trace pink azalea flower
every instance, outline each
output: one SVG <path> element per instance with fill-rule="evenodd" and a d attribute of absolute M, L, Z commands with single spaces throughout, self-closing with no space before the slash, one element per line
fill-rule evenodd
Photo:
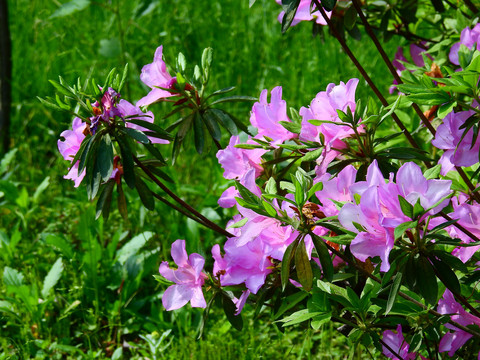
<path fill-rule="evenodd" d="M 235 315 L 238 316 L 241 312 L 242 311 L 247 299 L 251 292 L 249 291 L 251 290 L 246 290 L 244 291 L 243 291 L 241 296 L 237 299 L 238 298 L 234 298 L 233 301 L 236 306 L 236 310 Z"/>
<path fill-rule="evenodd" d="M 154 122 L 154 114 L 150 111 L 143 113 L 139 107 L 134 105 L 127 101 L 122 99 L 118 104 L 117 107 L 120 112 L 122 118 L 129 117 L 126 120 L 126 127 L 138 130 L 143 132 L 148 131 L 148 129 L 132 123 L 127 120 L 136 119 L 152 123 Z M 152 144 L 168 144 L 170 141 L 154 137 L 147 136 Z"/>
<path fill-rule="evenodd" d="M 294 26 L 303 21 L 310 21 L 315 20 L 316 23 L 322 25 L 327 25 L 326 21 L 318 10 L 311 13 L 310 9 L 311 7 L 311 0 L 300 0 L 300 3 L 298 7 L 294 18 L 290 26 Z M 283 10 L 278 16 L 278 20 L 281 24 L 285 13 Z M 331 16 L 331 12 L 325 11 L 328 18 L 332 17 Z M 275 0 L 280 6 L 281 4 L 281 0 Z"/>
<path fill-rule="evenodd" d="M 470 129 L 465 137 L 461 140 L 464 129 L 459 129 L 460 126 L 464 124 L 467 119 L 475 113 L 474 111 L 466 111 L 455 113 L 452 111 L 443 119 L 443 123 L 438 128 L 434 139 L 432 143 L 435 147 L 446 150 L 438 162 L 442 165 L 441 175 L 445 175 L 456 166 L 471 166 L 479 161 L 480 142 L 478 140 L 472 147 L 473 135 L 473 129 Z"/>
<path fill-rule="evenodd" d="M 287 116 L 287 110 L 286 101 L 282 99 L 282 87 L 277 85 L 271 92 L 271 103 L 267 101 L 268 90 L 262 90 L 260 97 L 260 101 L 253 104 L 250 120 L 251 124 L 259 130 L 255 138 L 261 139 L 265 136 L 273 139 L 272 144 L 278 144 L 291 139 L 297 136 L 297 134 L 292 133 L 285 129 L 279 122 L 284 121 L 290 122 L 290 120 Z"/>
<path fill-rule="evenodd" d="M 348 106 L 353 113 L 356 107 L 355 100 L 355 91 L 359 80 L 355 78 L 349 80 L 346 84 L 342 82 L 338 85 L 331 83 L 328 85 L 326 91 L 319 92 L 313 100 L 308 108 L 302 107 L 299 112 L 302 117 L 302 129 L 300 135 L 300 140 L 313 141 L 320 141 L 319 134 L 323 135 L 325 144 L 328 150 L 330 147 L 341 148 L 345 147 L 340 140 L 353 134 L 353 130 L 347 126 L 325 123 L 318 126 L 312 124 L 307 120 L 325 120 L 335 122 L 341 122 L 338 116 L 337 109 L 346 112 Z"/>
<path fill-rule="evenodd" d="M 204 266 L 205 260 L 200 254 L 192 253 L 189 257 L 185 248 L 185 240 L 177 240 L 172 244 L 171 251 L 172 258 L 179 268 L 176 270 L 171 269 L 166 261 L 161 263 L 159 269 L 160 274 L 165 278 L 176 283 L 168 288 L 163 295 L 162 300 L 163 305 L 167 311 L 178 309 L 190 302 L 192 307 L 198 307 L 205 308 L 206 304 L 202 290 L 203 285 L 207 275 L 202 272 Z"/>
<path fill-rule="evenodd" d="M 322 176 L 315 179 L 314 182 L 323 182 L 323 189 L 315 193 L 322 205 L 321 209 L 327 217 L 338 215 L 339 211 L 336 205 L 332 200 L 342 202 L 353 202 L 353 198 L 349 189 L 355 182 L 357 170 L 353 166 L 349 165 L 339 172 L 335 177 L 331 178 L 331 175 L 327 173 Z"/>
<path fill-rule="evenodd" d="M 153 63 L 145 65 L 142 69 L 140 80 L 152 89 L 148 94 L 137 102 L 136 106 L 146 106 L 158 101 L 161 99 L 172 96 L 172 93 L 166 90 L 163 90 L 157 87 L 168 88 L 173 88 L 176 79 L 169 74 L 164 61 L 163 60 L 163 46 L 159 46 L 155 52 Z"/>
<path fill-rule="evenodd" d="M 398 196 L 405 198 L 411 205 L 415 205 L 418 200 L 425 210 L 430 209 L 426 214 L 434 215 L 443 209 L 448 203 L 450 199 L 441 200 L 451 194 L 451 180 L 427 180 L 423 175 L 419 166 L 412 162 L 404 164 L 397 173 L 397 180 L 394 184 L 392 175 L 387 185 L 375 160 L 369 167 L 367 173 L 367 181 L 357 183 L 350 186 L 349 191 L 361 195 L 360 204 L 347 203 L 342 208 L 338 216 L 340 223 L 346 228 L 358 234 L 352 242 L 351 247 L 352 254 L 363 262 L 369 257 L 379 256 L 382 261 L 380 271 L 389 271 L 388 256 L 394 245 L 394 230 L 399 224 L 412 220 L 402 212 Z M 365 231 L 359 231 L 354 223 L 360 224 Z"/>
<path fill-rule="evenodd" d="M 480 319 L 464 310 L 462 306 L 456 301 L 452 293 L 447 289 L 444 294 L 442 299 L 439 300 L 437 311 L 442 314 L 452 314 L 451 319 L 452 320 L 464 326 L 472 325 L 476 325 L 480 326 Z M 448 351 L 448 355 L 452 357 L 456 351 L 466 343 L 473 335 L 461 330 L 450 324 L 446 323 L 444 326 L 453 331 L 444 335 L 441 340 L 439 346 L 439 351 L 442 352 Z M 478 356 L 480 360 L 480 352 Z"/>
<path fill-rule="evenodd" d="M 72 130 L 65 130 L 59 135 L 64 138 L 64 141 L 58 140 L 57 145 L 60 152 L 64 159 L 71 162 L 80 148 L 82 142 L 85 137 L 84 132 L 86 125 L 80 118 L 76 117 L 73 121 L 72 126 Z M 63 177 L 66 179 L 72 179 L 75 183 L 75 187 L 79 186 L 84 177 L 86 172 L 85 169 L 78 175 L 78 169 L 79 161 L 77 161 L 70 169 L 68 174 Z"/>
<path fill-rule="evenodd" d="M 476 49 L 480 51 L 480 24 L 476 24 L 472 30 L 468 27 L 462 30 L 460 40 L 460 42 L 454 44 L 450 49 L 449 58 L 452 63 L 456 65 L 460 65 L 458 53 L 462 44 L 466 46 L 467 48 L 472 49 L 476 42 Z"/>
<path fill-rule="evenodd" d="M 449 214 L 452 219 L 458 219 L 457 223 L 478 237 L 480 237 L 480 206 L 477 204 L 471 204 L 464 203 L 460 205 L 455 201 L 453 202 L 454 212 Z M 453 250 L 452 255 L 458 257 L 462 262 L 466 263 L 480 248 L 480 246 L 472 246 L 470 247 L 459 247 Z M 452 237 L 461 239 L 464 243 L 469 243 L 475 241 L 453 225 L 446 228 L 446 230 L 449 234 Z"/>
<path fill-rule="evenodd" d="M 397 325 L 397 333 L 392 332 L 394 331 L 388 330 L 384 331 L 382 340 L 397 354 L 404 360 L 411 360 L 416 359 L 417 354 L 408 352 L 409 348 L 409 344 L 405 340 L 403 336 L 402 329 L 401 325 Z M 386 347 L 382 346 L 383 349 L 382 352 L 386 357 L 396 360 L 401 360 L 396 356 Z"/>
<path fill-rule="evenodd" d="M 240 144 L 239 136 L 232 136 L 228 146 L 224 149 L 218 151 L 216 155 L 219 162 L 224 169 L 224 178 L 229 179 L 234 179 L 241 180 L 251 168 L 255 170 L 255 177 L 259 176 L 263 170 L 260 164 L 262 160 L 261 157 L 268 151 L 261 149 L 244 149 L 236 148 L 235 145 Z M 246 144 L 257 144 L 250 140 Z"/>

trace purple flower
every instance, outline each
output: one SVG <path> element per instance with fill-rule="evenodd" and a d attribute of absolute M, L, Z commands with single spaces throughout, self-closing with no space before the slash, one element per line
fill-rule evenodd
<path fill-rule="evenodd" d="M 439 300 L 437 310 L 440 314 L 452 314 L 451 319 L 461 325 L 465 326 L 472 325 L 476 325 L 480 326 L 480 318 L 477 317 L 465 311 L 461 305 L 456 301 L 452 293 L 447 289 L 444 294 L 442 299 Z M 456 351 L 466 343 L 473 335 L 461 330 L 450 324 L 446 323 L 444 326 L 453 331 L 444 335 L 441 340 L 439 346 L 439 351 L 442 352 L 448 351 L 448 355 L 452 357 Z M 480 352 L 478 356 L 480 357 Z"/>
<path fill-rule="evenodd" d="M 250 120 L 251 124 L 259 130 L 255 138 L 261 139 L 265 136 L 273 139 L 272 144 L 278 144 L 291 139 L 297 136 L 297 134 L 292 133 L 283 127 L 279 122 L 284 121 L 290 122 L 290 120 L 287 116 L 287 110 L 286 101 L 282 99 L 282 87 L 277 85 L 271 92 L 271 103 L 267 101 L 268 90 L 262 90 L 260 97 L 260 101 L 253 104 Z"/>
<path fill-rule="evenodd" d="M 416 359 L 417 354 L 408 352 L 409 348 L 409 344 L 405 340 L 402 333 L 402 329 L 401 325 L 397 325 L 397 334 L 390 330 L 383 331 L 383 341 L 397 354 L 404 360 L 411 360 Z M 387 357 L 396 360 L 400 359 L 392 353 L 387 347 L 383 346 L 382 349 L 382 353 Z"/>
<path fill-rule="evenodd" d="M 326 21 L 318 10 L 311 13 L 311 0 L 300 0 L 299 7 L 298 5 L 297 11 L 293 20 L 290 26 L 294 26 L 303 21 L 310 21 L 315 20 L 316 23 L 322 25 L 327 25 Z M 281 24 L 285 13 L 283 10 L 278 16 L 278 20 Z M 327 11 L 326 10 L 326 14 L 329 19 L 331 16 L 331 12 Z M 280 6 L 281 4 L 281 0 L 275 0 Z"/>
<path fill-rule="evenodd" d="M 313 100 L 308 108 L 302 107 L 299 112 L 302 117 L 302 129 L 300 135 L 300 140 L 313 141 L 320 141 L 319 135 L 322 134 L 327 148 L 333 147 L 340 148 L 345 147 L 340 140 L 353 134 L 353 130 L 349 126 L 324 123 L 318 126 L 312 124 L 307 120 L 325 120 L 335 122 L 341 122 L 338 116 L 337 110 L 347 111 L 348 106 L 353 113 L 355 110 L 355 91 L 359 80 L 354 78 L 349 80 L 346 84 L 342 82 L 338 85 L 331 83 L 328 85 L 326 91 L 319 92 Z"/>
<path fill-rule="evenodd" d="M 147 122 L 154 123 L 154 114 L 150 111 L 143 113 L 139 107 L 132 104 L 127 101 L 122 99 L 118 104 L 117 107 L 120 112 L 122 118 L 129 117 L 126 120 L 126 127 L 138 130 L 144 132 L 149 130 L 138 125 L 129 122 L 129 120 L 134 119 L 142 120 Z M 168 144 L 169 142 L 168 140 L 147 136 L 152 144 Z"/>
<path fill-rule="evenodd" d="M 159 271 L 162 276 L 167 279 L 176 283 L 168 288 L 163 295 L 162 302 L 167 311 L 178 309 L 184 306 L 190 301 L 192 307 L 198 307 L 205 308 L 206 304 L 202 290 L 203 285 L 207 275 L 202 272 L 204 266 L 205 260 L 200 254 L 193 253 L 188 257 L 185 247 L 185 240 L 177 240 L 172 245 L 171 250 L 171 254 L 174 261 L 178 266 L 177 270 L 170 269 L 168 263 L 165 261 L 160 264 Z"/>
<path fill-rule="evenodd" d="M 87 124 L 83 122 L 80 118 L 76 117 L 73 121 L 72 126 L 72 130 L 65 130 L 59 135 L 64 138 L 64 141 L 58 140 L 57 145 L 60 152 L 64 159 L 71 162 L 80 148 L 82 142 L 85 137 L 84 131 Z M 79 186 L 84 177 L 86 172 L 85 169 L 79 175 L 78 170 L 79 161 L 77 161 L 70 169 L 68 174 L 63 177 L 66 179 L 72 179 L 75 183 L 75 187 Z"/>
<path fill-rule="evenodd" d="M 478 141 L 472 144 L 474 134 L 473 129 L 469 130 L 462 140 L 462 135 L 465 131 L 459 127 L 464 124 L 469 117 L 475 114 L 473 110 L 455 113 L 452 111 L 444 118 L 443 123 L 438 128 L 434 139 L 432 143 L 435 147 L 446 150 L 438 162 L 442 165 L 441 175 L 444 175 L 456 166 L 471 166 L 479 161 L 480 142 Z"/>
<path fill-rule="evenodd" d="M 460 42 L 454 44 L 450 49 L 449 58 L 452 63 L 456 65 L 460 65 L 459 61 L 459 57 L 458 53 L 461 45 L 465 45 L 467 48 L 471 49 L 476 43 L 476 49 L 480 51 L 480 24 L 476 24 L 472 30 L 468 27 L 462 30 L 460 40 Z"/>
<path fill-rule="evenodd" d="M 260 164 L 262 155 L 268 151 L 261 149 L 246 149 L 236 148 L 235 145 L 240 144 L 239 136 L 232 136 L 228 146 L 224 149 L 218 151 L 216 155 L 219 162 L 224 169 L 224 178 L 241 180 L 250 169 L 255 169 L 255 177 L 258 177 L 263 170 Z M 250 140 L 246 144 L 257 144 Z"/>
<path fill-rule="evenodd" d="M 161 99 L 172 96 L 172 93 L 166 90 L 163 90 L 157 87 L 172 89 L 177 78 L 174 78 L 168 73 L 165 62 L 163 60 L 162 54 L 163 50 L 163 46 L 159 46 L 155 52 L 153 63 L 145 65 L 142 69 L 140 80 L 152 89 L 148 94 L 137 102 L 136 106 L 146 106 L 158 101 Z"/>
<path fill-rule="evenodd" d="M 402 211 L 398 197 L 400 196 L 406 199 L 411 205 L 415 205 L 419 200 L 422 207 L 428 211 L 424 216 L 436 214 L 448 204 L 449 199 L 443 199 L 452 193 L 450 180 L 427 180 L 423 175 L 419 166 L 412 162 L 404 164 L 397 173 L 396 183 L 392 182 L 393 176 L 386 184 L 375 160 L 369 167 L 367 173 L 367 181 L 357 183 L 350 186 L 349 191 L 361 195 L 360 204 L 347 203 L 343 206 L 338 217 L 341 224 L 346 228 L 358 234 L 352 242 L 351 247 L 352 254 L 363 262 L 369 257 L 379 256 L 382 261 L 380 271 L 389 271 L 388 256 L 394 245 L 394 230 L 398 225 L 411 220 Z M 354 223 L 361 225 L 364 231 L 358 230 Z"/>

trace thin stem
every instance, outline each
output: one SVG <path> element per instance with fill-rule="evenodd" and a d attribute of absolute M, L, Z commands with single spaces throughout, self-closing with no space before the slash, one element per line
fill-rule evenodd
<path fill-rule="evenodd" d="M 204 225 L 208 224 L 211 229 L 225 236 L 230 237 L 234 237 L 234 235 L 224 229 L 211 221 L 196 210 L 180 198 L 167 187 L 144 165 L 139 160 L 136 156 L 132 156 L 135 162 L 145 173 L 147 175 L 165 192 L 174 200 L 184 208 L 186 209 L 196 217 L 203 221 Z"/>
<path fill-rule="evenodd" d="M 201 224 L 210 229 L 211 229 L 209 226 L 199 219 L 195 217 L 194 216 L 183 209 L 172 203 L 167 200 L 160 195 L 152 191 L 151 192 L 154 197 L 168 206 L 174 209 L 182 214 L 187 217 Z"/>
<path fill-rule="evenodd" d="M 395 79 L 399 84 L 403 83 L 391 61 L 381 45 L 362 11 L 361 7 L 358 0 L 351 0 L 358 14 L 362 21 L 367 32 L 374 43 L 383 60 L 392 74 Z M 421 119 L 425 127 L 427 127 L 430 132 L 435 136 L 435 130 L 423 113 L 419 107 L 415 104 L 411 105 Z"/>
<path fill-rule="evenodd" d="M 358 270 L 366 276 L 370 278 L 378 283 L 382 283 L 381 279 L 371 274 L 366 270 L 356 264 L 356 262 L 349 259 L 343 254 L 325 242 L 325 244 L 330 251 L 337 256 L 338 256 L 347 263 L 354 266 Z M 426 306 L 420 302 L 412 298 L 399 290 L 398 295 L 403 298 L 422 308 L 423 310 L 427 310 L 427 312 L 437 317 L 440 317 L 444 315 L 434 310 L 430 309 Z M 448 323 L 452 325 L 461 330 L 465 331 L 478 338 L 480 338 L 480 334 L 476 331 L 462 325 L 450 319 L 449 319 Z"/>
<path fill-rule="evenodd" d="M 380 343 L 386 348 L 396 357 L 401 360 L 403 360 L 403 358 L 396 352 L 387 344 L 380 338 L 379 339 Z"/>
<path fill-rule="evenodd" d="M 479 11 L 477 7 L 469 0 L 464 0 L 465 4 L 470 10 L 471 11 L 475 14 L 474 15 L 478 14 Z"/>
<path fill-rule="evenodd" d="M 364 25 L 367 32 L 374 43 L 382 58 L 393 76 L 398 83 L 401 84 L 403 83 L 396 70 L 377 38 L 366 18 L 362 11 L 358 0 L 351 0 L 356 10 Z M 412 106 L 421 119 L 422 122 L 426 128 L 430 131 L 434 137 L 436 132 L 417 104 L 413 104 Z M 464 172 L 462 168 L 456 167 L 456 168 L 460 175 L 467 185 L 472 192 L 472 196 L 478 201 L 480 202 L 480 197 L 473 192 L 475 188 Z M 469 107 L 472 110 L 478 111 L 479 110 Z"/>
<path fill-rule="evenodd" d="M 480 239 L 475 235 L 461 225 L 456 222 L 452 224 L 452 225 L 459 229 L 461 231 L 468 236 L 473 240 L 478 241 L 480 241 Z M 454 220 L 452 218 L 443 212 L 438 213 L 445 219 L 448 221 Z"/>
<path fill-rule="evenodd" d="M 364 69 L 358 61 L 344 40 L 340 35 L 331 21 L 326 14 L 323 8 L 319 2 L 319 0 L 313 0 L 317 8 L 320 12 L 324 18 L 333 34 L 339 42 L 345 52 L 357 68 L 363 77 L 374 92 L 381 102 L 384 107 L 389 105 L 386 99 L 380 92 Z M 397 125 L 402 131 L 410 143 L 412 147 L 419 149 L 420 148 L 413 138 L 412 136 L 395 113 L 392 113 L 391 116 L 394 120 Z"/>

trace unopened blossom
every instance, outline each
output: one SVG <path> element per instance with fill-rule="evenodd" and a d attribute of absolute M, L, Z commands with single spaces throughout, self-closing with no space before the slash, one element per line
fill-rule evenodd
<path fill-rule="evenodd" d="M 326 21 L 323 17 L 320 11 L 317 10 L 312 13 L 311 10 L 311 0 L 300 0 L 300 2 L 293 20 L 290 26 L 294 26 L 303 21 L 310 21 L 314 20 L 318 24 L 323 25 L 327 25 Z M 281 24 L 285 13 L 283 10 L 278 16 L 278 20 Z M 332 17 L 330 11 L 325 11 L 328 18 Z M 283 1 L 280 0 L 275 0 L 280 6 Z"/>
<path fill-rule="evenodd" d="M 75 117 L 72 124 L 72 130 L 65 130 L 59 135 L 64 138 L 64 141 L 58 140 L 57 145 L 60 152 L 64 159 L 72 162 L 72 161 L 80 148 L 82 142 L 85 137 L 84 131 L 87 124 L 77 117 Z M 78 171 L 79 161 L 72 165 L 67 175 L 64 176 L 65 179 L 72 179 L 75 183 L 75 187 L 79 186 L 86 173 L 85 168 L 79 175 Z"/>
<path fill-rule="evenodd" d="M 142 112 L 140 108 L 123 99 L 118 103 L 117 107 L 120 112 L 122 118 L 126 119 L 126 127 L 138 130 L 144 132 L 149 130 L 136 124 L 129 122 L 129 120 L 136 119 L 152 123 L 154 122 L 154 114 L 150 111 L 145 112 L 147 113 Z M 170 142 L 168 140 L 162 139 L 155 137 L 147 135 L 152 144 L 167 144 Z"/>
<path fill-rule="evenodd" d="M 455 43 L 451 48 L 449 54 L 449 59 L 452 63 L 456 65 L 460 65 L 458 52 L 459 52 L 461 45 L 465 45 L 467 48 L 472 49 L 476 43 L 476 49 L 480 51 L 480 24 L 476 24 L 472 30 L 468 27 L 462 30 L 459 42 Z"/>
<path fill-rule="evenodd" d="M 172 245 L 171 250 L 171 254 L 174 261 L 178 266 L 177 270 L 171 269 L 166 261 L 161 263 L 159 269 L 160 274 L 166 279 L 176 283 L 168 288 L 163 295 L 162 302 L 166 310 L 173 310 L 178 309 L 190 302 L 192 307 L 198 307 L 205 308 L 206 304 L 204 296 L 202 291 L 202 287 L 207 276 L 206 274 L 202 272 L 204 266 L 205 260 L 200 254 L 193 253 L 188 256 L 185 247 L 185 240 L 177 240 Z"/>
<path fill-rule="evenodd" d="M 144 66 L 140 76 L 141 81 L 152 89 L 148 94 L 137 102 L 135 106 L 146 106 L 158 101 L 161 99 L 172 96 L 172 93 L 166 90 L 161 89 L 158 87 L 172 89 L 177 79 L 170 75 L 163 59 L 163 46 L 159 46 L 155 52 L 153 62 Z"/>
<path fill-rule="evenodd" d="M 440 149 L 445 150 L 439 162 L 442 165 L 441 174 L 445 175 L 456 166 L 471 166 L 479 161 L 480 141 L 476 140 L 472 145 L 474 134 L 473 128 L 469 129 L 465 137 L 462 138 L 465 129 L 460 129 L 467 119 L 476 113 L 473 110 L 454 113 L 452 110 L 443 120 L 443 122 L 437 129 L 435 137 L 432 141 L 432 145 Z"/>
<path fill-rule="evenodd" d="M 238 136 L 231 136 L 229 144 L 225 149 L 218 151 L 216 155 L 219 162 L 224 169 L 224 177 L 227 179 L 234 179 L 241 180 L 251 168 L 255 170 L 255 177 L 259 176 L 263 170 L 262 166 L 260 165 L 262 160 L 261 157 L 268 151 L 263 149 L 243 149 L 235 147 L 235 145 L 240 144 L 240 140 Z M 249 139 L 246 144 L 257 144 Z"/>
<path fill-rule="evenodd" d="M 267 94 L 268 96 L 268 90 L 262 90 L 259 101 L 253 105 L 250 120 L 251 124 L 259 130 L 255 138 L 262 139 L 263 137 L 267 137 L 273 139 L 272 144 L 278 144 L 296 137 L 298 135 L 289 131 L 278 122 L 282 121 L 291 122 L 287 115 L 287 105 L 285 100 L 282 100 L 282 86 L 278 86 L 272 89 L 270 103 L 268 103 Z"/>
<path fill-rule="evenodd" d="M 447 288 L 441 300 L 439 300 L 437 310 L 441 314 L 451 315 L 450 319 L 459 324 L 466 327 L 470 325 L 475 325 L 480 326 L 480 319 L 464 310 L 462 306 L 456 301 L 452 293 Z M 440 341 L 439 348 L 440 353 L 448 351 L 448 356 L 453 357 L 456 351 L 466 343 L 472 336 L 471 334 L 458 328 L 451 324 L 447 323 L 443 325 L 452 331 L 445 334 Z M 480 359 L 480 352 L 478 355 L 478 359 Z"/>
<path fill-rule="evenodd" d="M 401 325 L 397 325 L 396 333 L 390 330 L 384 330 L 382 339 L 394 352 L 400 356 L 399 358 L 389 350 L 386 346 L 382 345 L 382 353 L 387 357 L 396 360 L 400 360 L 400 358 L 404 360 L 411 360 L 416 359 L 417 355 L 416 353 L 409 353 L 409 344 L 405 340 L 402 331 Z"/>

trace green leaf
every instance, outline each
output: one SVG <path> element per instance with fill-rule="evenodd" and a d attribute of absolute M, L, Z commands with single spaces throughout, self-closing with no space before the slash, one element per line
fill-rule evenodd
<path fill-rule="evenodd" d="M 346 11 L 344 15 L 344 24 L 346 29 L 348 30 L 352 30 L 355 25 L 356 21 L 357 13 L 354 6 L 352 4 Z"/>
<path fill-rule="evenodd" d="M 128 221 L 128 218 L 127 205 L 125 196 L 122 185 L 121 183 L 117 185 L 118 198 L 117 196 L 117 206 L 120 213 L 124 221 Z"/>
<path fill-rule="evenodd" d="M 117 251 L 116 255 L 116 259 L 120 264 L 124 265 L 129 258 L 137 254 L 142 247 L 152 238 L 153 234 L 152 232 L 146 231 L 136 236 L 124 245 L 121 249 Z"/>
<path fill-rule="evenodd" d="M 100 142 L 96 161 L 98 165 L 103 182 L 106 181 L 110 178 L 113 171 L 113 145 L 109 134 L 105 134 L 101 139 Z"/>
<path fill-rule="evenodd" d="M 143 144 L 148 144 L 151 142 L 150 141 L 146 135 L 143 132 L 136 129 L 130 128 L 125 128 L 123 129 L 127 135 Z"/>
<path fill-rule="evenodd" d="M 322 148 L 320 148 L 315 150 L 307 152 L 301 159 L 301 162 L 314 161 L 318 159 L 322 154 L 322 152 L 325 150 Z"/>
<path fill-rule="evenodd" d="M 221 110 L 217 109 L 210 109 L 206 111 L 206 113 L 210 113 L 215 117 L 216 117 L 218 123 L 219 123 L 232 135 L 238 135 L 238 130 L 234 120 L 225 112 Z"/>
<path fill-rule="evenodd" d="M 19 287 L 23 285 L 24 285 L 24 276 L 22 273 L 15 269 L 5 266 L 3 274 L 3 281 L 6 287 L 7 286 Z"/>
<path fill-rule="evenodd" d="M 71 1 L 61 5 L 50 17 L 50 19 L 54 18 L 63 17 L 70 15 L 74 13 L 82 10 L 86 8 L 90 5 L 90 0 L 73 0 Z"/>
<path fill-rule="evenodd" d="M 107 220 L 109 216 L 111 205 L 111 204 L 113 189 L 115 185 L 115 180 L 111 179 L 113 180 L 108 181 L 104 187 L 100 195 L 96 205 L 96 219 L 98 219 L 103 212 L 104 219 Z"/>
<path fill-rule="evenodd" d="M 311 266 L 306 249 L 305 243 L 302 239 L 298 244 L 295 253 L 295 264 L 297 276 L 299 281 L 302 285 L 303 289 L 307 292 L 311 290 L 313 282 L 313 274 Z"/>
<path fill-rule="evenodd" d="M 220 141 L 221 139 L 221 132 L 217 122 L 218 117 L 212 116 L 212 112 L 205 112 L 202 117 L 203 120 L 209 132 L 213 139 L 217 140 L 215 141 Z"/>
<path fill-rule="evenodd" d="M 314 184 L 313 185 L 309 190 L 307 194 L 307 200 L 311 198 L 317 191 L 321 191 L 323 188 L 323 184 L 322 182 L 318 182 Z"/>
<path fill-rule="evenodd" d="M 278 319 L 281 316 L 287 311 L 291 309 L 299 303 L 309 295 L 307 292 L 301 291 L 299 291 L 282 299 L 282 302 L 279 308 L 273 317 L 274 319 Z"/>
<path fill-rule="evenodd" d="M 285 251 L 281 264 L 281 275 L 282 291 L 285 291 L 285 289 L 288 283 L 290 275 L 290 267 L 291 261 L 293 257 L 296 252 L 296 249 L 300 240 L 301 239 L 297 238 L 289 245 Z"/>
<path fill-rule="evenodd" d="M 129 123 L 135 124 L 142 127 L 143 128 L 150 130 L 154 133 L 155 133 L 155 137 L 171 141 L 173 137 L 170 133 L 163 129 L 159 126 L 153 123 L 144 120 L 136 119 L 127 119 L 126 122 Z"/>
<path fill-rule="evenodd" d="M 315 248 L 321 264 L 324 277 L 326 281 L 330 282 L 333 280 L 334 270 L 332 259 L 329 253 L 326 245 L 321 238 L 312 232 L 310 234 Z"/>
<path fill-rule="evenodd" d="M 265 190 L 267 194 L 277 194 L 277 185 L 275 179 L 272 177 L 271 176 L 267 182 L 266 182 L 265 186 Z"/>
<path fill-rule="evenodd" d="M 288 121 L 279 121 L 279 122 L 284 128 L 290 132 L 297 134 L 300 134 L 302 128 L 300 123 L 296 123 Z"/>
<path fill-rule="evenodd" d="M 447 288 L 459 294 L 461 293 L 461 289 L 459 281 L 454 271 L 447 264 L 440 260 L 438 260 L 434 257 L 429 257 L 438 275 L 438 277 L 444 284 Z"/>
<path fill-rule="evenodd" d="M 440 119 L 444 119 L 446 115 L 453 111 L 454 107 L 457 106 L 457 102 L 455 101 L 450 101 L 440 106 L 438 110 L 437 111 L 437 115 Z"/>
<path fill-rule="evenodd" d="M 282 0 L 282 7 L 284 11 L 284 15 L 282 19 L 282 33 L 286 32 L 290 26 L 295 16 L 297 10 L 300 3 L 300 0 Z"/>
<path fill-rule="evenodd" d="M 404 215 L 412 219 L 414 218 L 413 213 L 413 206 L 404 198 L 400 195 L 398 195 L 398 199 L 400 204 L 401 209 Z"/>
<path fill-rule="evenodd" d="M 236 330 L 241 331 L 243 327 L 243 320 L 241 314 L 237 315 L 235 315 L 236 311 L 236 306 L 231 299 L 231 298 L 224 293 L 222 293 L 222 302 L 224 311 L 227 318 L 227 319 L 230 323 Z"/>
<path fill-rule="evenodd" d="M 214 101 L 209 105 L 214 105 L 227 102 L 239 102 L 254 101 L 258 101 L 258 99 L 250 96 L 236 95 L 237 96 L 233 96 L 222 98 Z"/>
<path fill-rule="evenodd" d="M 254 4 L 256 1 L 257 0 L 249 0 L 249 7 L 251 8 Z"/>
<path fill-rule="evenodd" d="M 450 101 L 451 101 L 451 96 L 447 93 L 443 91 L 438 92 L 418 93 L 417 94 L 407 95 L 407 99 L 415 103 L 425 105 L 441 105 Z"/>
<path fill-rule="evenodd" d="M 394 304 L 398 294 L 398 292 L 401 286 L 402 280 L 402 276 L 403 276 L 402 272 L 397 272 L 394 281 L 390 290 L 385 311 L 385 315 L 387 315 L 391 310 Z"/>
<path fill-rule="evenodd" d="M 127 138 L 123 135 L 117 135 L 116 139 L 119 145 L 121 154 L 124 177 L 126 183 L 132 190 L 135 186 L 135 178 L 134 165 L 133 156 Z"/>
<path fill-rule="evenodd" d="M 336 4 L 336 0 L 321 0 L 321 4 L 325 10 L 329 11 L 333 11 L 334 8 Z"/>
<path fill-rule="evenodd" d="M 74 257 L 74 253 L 72 247 L 69 242 L 62 237 L 58 235 L 54 234 L 46 234 L 44 238 L 45 243 L 59 250 L 66 258 L 71 259 Z"/>
<path fill-rule="evenodd" d="M 41 292 L 43 299 L 47 298 L 48 294 L 50 291 L 58 282 L 64 269 L 62 258 L 58 258 L 47 275 L 44 280 L 43 287 Z"/>
<path fill-rule="evenodd" d="M 155 202 L 152 193 L 144 181 L 138 176 L 136 176 L 135 180 L 135 184 L 137 191 L 144 206 L 149 210 L 153 211 L 155 207 Z"/>
<path fill-rule="evenodd" d="M 440 164 L 438 164 L 433 167 L 428 169 L 424 172 L 424 176 L 427 180 L 434 179 L 438 178 L 439 177 L 442 165 Z"/>
<path fill-rule="evenodd" d="M 314 318 L 320 317 L 329 319 L 331 317 L 331 313 L 314 312 L 310 312 L 308 309 L 304 309 L 296 312 L 278 321 L 284 323 L 282 326 L 284 327 L 294 325 L 308 320 Z"/>
<path fill-rule="evenodd" d="M 227 229 L 234 228 L 238 228 L 242 227 L 247 223 L 248 219 L 249 218 L 244 218 L 239 221 L 233 224 L 228 227 L 227 228 Z"/>
<path fill-rule="evenodd" d="M 435 275 L 434 270 L 429 260 L 425 257 L 421 256 L 415 264 L 417 271 L 416 276 L 417 282 L 417 286 L 420 293 L 429 304 L 434 305 L 437 303 L 438 289 L 437 279 Z"/>
<path fill-rule="evenodd" d="M 399 239 L 404 233 L 406 231 L 409 229 L 417 227 L 418 221 L 408 221 L 397 226 L 394 231 L 394 237 L 395 239 Z"/>
<path fill-rule="evenodd" d="M 204 133 L 203 122 L 201 117 L 198 112 L 196 112 L 194 118 L 194 139 L 196 151 L 200 154 L 204 153 L 203 152 L 205 141 L 204 137 Z"/>
<path fill-rule="evenodd" d="M 32 198 L 35 203 L 38 203 L 38 200 L 40 196 L 48 187 L 50 183 L 50 176 L 47 176 L 37 188 Z M 1 174 L 1 170 L 0 172 Z"/>

